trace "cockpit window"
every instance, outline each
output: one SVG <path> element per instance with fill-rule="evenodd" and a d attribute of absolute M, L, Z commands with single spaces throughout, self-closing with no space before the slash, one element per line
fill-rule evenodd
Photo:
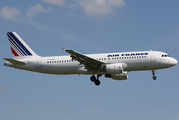
<path fill-rule="evenodd" d="M 165 54 L 166 55 L 162 55 L 162 57 L 171 57 L 169 55 Z"/>

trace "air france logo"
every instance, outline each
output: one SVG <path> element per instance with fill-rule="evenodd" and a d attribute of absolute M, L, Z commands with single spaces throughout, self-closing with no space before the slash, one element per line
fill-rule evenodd
<path fill-rule="evenodd" d="M 131 53 L 127 54 L 122 54 L 121 55 L 122 56 L 135 56 L 144 55 L 148 55 L 148 53 Z M 121 54 L 110 54 L 111 55 L 106 56 L 109 57 L 119 57 L 120 55 Z"/>

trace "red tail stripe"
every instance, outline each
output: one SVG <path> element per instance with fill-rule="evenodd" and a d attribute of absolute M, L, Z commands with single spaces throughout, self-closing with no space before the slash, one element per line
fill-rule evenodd
<path fill-rule="evenodd" d="M 14 56 L 19 56 L 13 48 L 11 46 L 11 50 Z"/>

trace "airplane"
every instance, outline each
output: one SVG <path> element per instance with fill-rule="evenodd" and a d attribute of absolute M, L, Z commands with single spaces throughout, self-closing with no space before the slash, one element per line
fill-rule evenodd
<path fill-rule="evenodd" d="M 42 57 L 37 55 L 22 39 L 16 32 L 8 32 L 7 34 L 11 49 L 14 59 L 8 58 L 2 58 L 7 61 L 3 64 L 6 66 L 15 68 L 25 70 L 42 73 L 51 74 L 63 75 L 76 74 L 80 74 L 91 75 L 90 80 L 95 83 L 96 86 L 100 85 L 99 77 L 103 75 L 107 78 L 111 78 L 115 80 L 126 80 L 128 77 L 128 72 L 135 71 L 152 70 L 153 80 L 156 80 L 155 70 L 160 69 L 168 68 L 177 65 L 177 60 L 171 57 L 166 53 L 158 51 L 145 51 L 123 52 L 112 53 L 92 54 L 82 54 L 73 50 L 67 49 L 62 48 L 62 50 L 70 54 L 71 55 L 65 56 L 60 56 Z"/>

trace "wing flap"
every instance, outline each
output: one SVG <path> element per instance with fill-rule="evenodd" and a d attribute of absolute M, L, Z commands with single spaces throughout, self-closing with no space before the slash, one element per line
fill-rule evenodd
<path fill-rule="evenodd" d="M 18 65 L 25 65 L 27 63 L 23 62 L 16 60 L 8 58 L 2 58 L 5 60 L 13 64 Z"/>

